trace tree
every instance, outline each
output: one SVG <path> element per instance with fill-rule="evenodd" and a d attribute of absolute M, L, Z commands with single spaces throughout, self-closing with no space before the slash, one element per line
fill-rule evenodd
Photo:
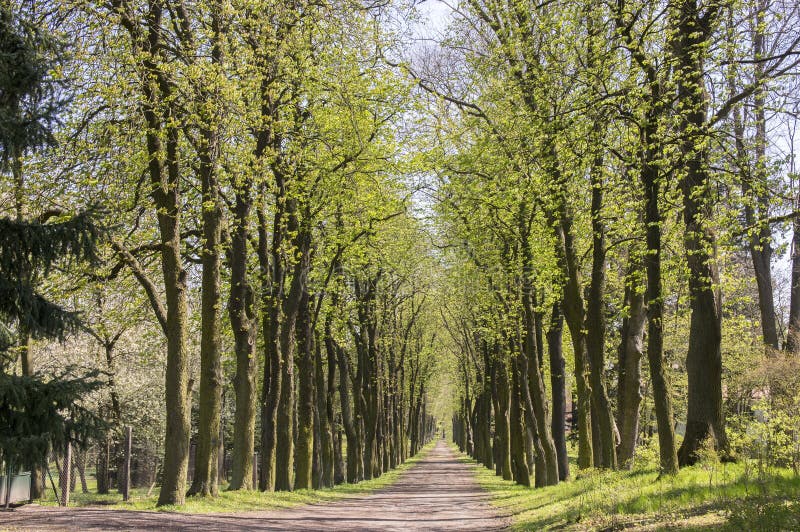
<path fill-rule="evenodd" d="M 5 318 L 18 321 L 23 375 L 32 375 L 34 371 L 28 348 L 30 335 L 62 337 L 65 327 L 77 325 L 76 317 L 47 301 L 35 291 L 34 268 L 48 270 L 54 261 L 70 251 L 93 259 L 96 230 L 87 216 L 75 217 L 70 223 L 41 227 L 42 223 L 59 213 L 48 213 L 40 219 L 38 224 L 24 223 L 26 216 L 24 201 L 25 181 L 23 170 L 23 156 L 38 149 L 52 146 L 55 142 L 52 129 L 65 102 L 59 95 L 59 83 L 49 75 L 49 70 L 58 66 L 62 44 L 42 33 L 33 22 L 12 11 L 12 6 L 4 4 L 0 9 L 0 44 L 4 53 L 0 56 L 0 67 L 3 73 L 0 80 L 0 169 L 4 173 L 11 169 L 15 204 L 15 222 L 4 217 L 2 275 L 0 282 L 4 294 L 2 311 Z M 10 330 L 0 323 L 0 335 L 5 351 L 12 343 Z"/>
<path fill-rule="evenodd" d="M 36 277 L 45 277 L 56 263 L 72 260 L 97 261 L 96 246 L 102 231 L 96 223 L 96 212 L 89 211 L 73 216 L 49 211 L 33 221 L 27 219 L 24 202 L 25 181 L 22 156 L 54 144 L 53 128 L 64 102 L 60 94 L 60 84 L 48 74 L 60 61 L 61 43 L 49 37 L 32 22 L 13 12 L 11 6 L 4 4 L 0 9 L 0 69 L 3 73 L 0 77 L 0 171 L 11 169 L 15 201 L 15 218 L 0 217 L 0 352 L 5 402 L 2 408 L 9 430 L 3 451 L 7 458 L 23 459 L 33 470 L 32 497 L 39 497 L 42 490 L 38 468 L 44 460 L 47 444 L 60 444 L 74 437 L 70 432 L 46 434 L 50 423 L 63 431 L 72 428 L 59 423 L 63 421 L 56 408 L 50 408 L 46 401 L 51 398 L 58 404 L 68 404 L 97 386 L 87 381 L 55 379 L 51 387 L 36 376 L 29 348 L 31 338 L 53 338 L 61 340 L 80 326 L 78 315 L 50 301 L 37 290 Z M 16 357 L 9 358 L 9 350 L 16 342 L 23 376 L 19 378 L 6 374 L 7 363 L 16 364 Z M 18 341 L 14 342 L 9 325 L 16 325 Z"/>
<path fill-rule="evenodd" d="M 151 204 L 158 220 L 161 266 L 164 290 L 164 300 L 136 258 L 119 241 L 114 244 L 116 251 L 131 269 L 145 291 L 167 341 L 167 366 L 165 374 L 166 431 L 165 440 L 164 476 L 158 504 L 182 504 L 185 498 L 186 471 L 188 466 L 190 423 L 188 356 L 186 340 L 188 316 L 187 301 L 187 275 L 182 254 L 182 179 L 184 174 L 179 154 L 181 133 L 178 110 L 173 95 L 176 87 L 170 73 L 165 67 L 167 63 L 164 25 L 168 24 L 168 8 L 163 2 L 152 3 L 142 15 L 125 0 L 110 3 L 107 17 L 127 34 L 133 57 L 127 59 L 134 64 L 137 77 L 135 88 L 141 99 L 140 112 L 144 125 Z"/>
<path fill-rule="evenodd" d="M 666 73 L 657 66 L 665 62 L 648 54 L 643 43 L 646 36 L 635 33 L 638 7 L 631 9 L 626 2 L 617 2 L 614 14 L 615 25 L 625 46 L 629 51 L 639 72 L 644 76 L 644 82 L 637 84 L 643 95 L 636 106 L 631 106 L 635 111 L 638 144 L 635 149 L 634 168 L 638 169 L 639 179 L 644 189 L 644 208 L 643 219 L 645 224 L 647 252 L 644 260 L 647 280 L 647 355 L 653 388 L 653 397 L 658 428 L 660 462 L 662 470 L 670 474 L 677 472 L 678 464 L 676 450 L 671 386 L 664 358 L 663 322 L 664 318 L 664 296 L 662 275 L 663 253 L 663 215 L 659 197 L 665 188 L 665 176 L 663 171 L 664 147 L 658 135 L 669 109 L 666 100 Z M 653 24 L 646 24 L 644 28 L 649 28 L 656 34 Z M 656 50 L 664 50 L 661 44 Z M 648 12 L 651 17 L 657 16 Z"/>
<path fill-rule="evenodd" d="M 62 222 L 50 223 L 27 222 L 0 218 L 0 302 L 0 316 L 4 322 L 3 331 L 9 331 L 8 325 L 14 325 L 26 331 L 32 338 L 48 338 L 63 339 L 67 333 L 74 332 L 81 326 L 78 314 L 48 300 L 31 285 L 31 272 L 47 275 L 58 261 L 76 260 L 93 261 L 97 260 L 96 245 L 103 232 L 94 220 L 95 213 L 90 211 L 76 215 Z M 3 351 L 4 358 L 9 356 L 8 350 L 13 344 L 7 340 L 10 335 L 6 332 L 6 340 Z M 22 360 L 23 375 L 31 376 L 29 369 L 31 364 Z M 20 340 L 25 347 L 28 339 L 24 338 Z"/>
<path fill-rule="evenodd" d="M 103 420 L 85 406 L 82 401 L 85 396 L 106 385 L 98 370 L 77 376 L 74 368 L 68 368 L 61 373 L 49 378 L 40 374 L 32 376 L 0 373 L 0 449 L 9 474 L 20 464 L 43 465 L 44 458 L 53 449 L 64 449 L 68 443 L 75 443 L 83 447 L 87 446 L 91 438 L 101 435 L 106 428 Z"/>

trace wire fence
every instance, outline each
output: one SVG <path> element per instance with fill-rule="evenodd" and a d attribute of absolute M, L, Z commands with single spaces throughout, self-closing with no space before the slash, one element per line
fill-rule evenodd
<path fill-rule="evenodd" d="M 77 497 L 97 503 L 112 504 L 119 501 L 121 494 L 123 502 L 135 498 L 146 498 L 152 496 L 160 482 L 162 472 L 161 447 L 143 437 L 138 438 L 129 426 L 111 434 L 104 440 L 93 442 L 87 448 L 82 449 L 71 446 L 66 449 L 51 452 L 46 461 L 46 466 L 31 475 L 31 497 L 49 503 L 68 504 Z M 218 479 L 223 486 L 230 481 L 232 470 L 232 453 L 221 445 L 218 451 Z M 195 462 L 196 446 L 193 440 L 190 444 L 187 482 L 192 483 Z M 258 469 L 254 470 L 254 484 L 257 480 Z M 258 465 L 258 453 L 254 453 L 254 462 Z"/>
<path fill-rule="evenodd" d="M 120 434 L 110 434 L 106 439 L 95 442 L 83 449 L 68 445 L 66 449 L 51 452 L 46 461 L 46 466 L 32 475 L 32 485 L 31 496 L 47 502 L 56 502 L 61 505 L 68 505 L 73 495 L 92 495 L 101 496 L 116 494 L 116 498 L 108 497 L 108 502 L 112 502 L 121 494 L 123 500 L 128 500 L 134 488 L 148 488 L 148 492 L 152 492 L 160 476 L 160 462 L 154 445 L 146 441 L 135 441 L 131 427 L 125 427 Z M 103 502 L 102 496 L 98 501 Z"/>

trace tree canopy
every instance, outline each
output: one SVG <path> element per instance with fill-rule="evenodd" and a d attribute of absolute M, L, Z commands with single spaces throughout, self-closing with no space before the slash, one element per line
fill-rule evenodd
<path fill-rule="evenodd" d="M 725 460 L 747 459 L 761 451 L 749 435 L 766 419 L 789 419 L 782 430 L 797 431 L 798 400 L 771 369 L 796 364 L 800 326 L 800 198 L 794 158 L 800 40 L 797 6 L 785 0 L 553 1 L 544 2 L 464 0 L 446 11 L 432 30 L 424 27 L 426 8 L 414 2 L 227 0 L 25 1 L 1 10 L 0 151 L 3 174 L 0 191 L 0 342 L 17 350 L 3 367 L 5 378 L 34 390 L 32 366 L 54 368 L 69 360 L 108 375 L 106 388 L 89 385 L 86 411 L 104 418 L 111 428 L 96 439 L 98 482 L 106 486 L 123 425 L 135 425 L 149 436 L 141 451 L 160 486 L 158 505 L 181 505 L 188 495 L 218 497 L 221 485 L 233 490 L 292 491 L 376 478 L 415 454 L 445 425 L 460 448 L 504 479 L 539 488 L 574 478 L 575 468 L 628 469 L 651 454 L 659 471 L 671 475 L 712 453 Z M 66 342 L 61 354 L 48 349 L 53 341 Z"/>

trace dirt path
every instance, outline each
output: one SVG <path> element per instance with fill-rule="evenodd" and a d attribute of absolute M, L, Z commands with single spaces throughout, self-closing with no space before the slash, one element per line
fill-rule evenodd
<path fill-rule="evenodd" d="M 422 461 L 408 471 L 391 487 L 371 494 L 318 505 L 310 505 L 279 511 L 226 514 L 190 514 L 81 508 L 65 509 L 49 507 L 24 507 L 10 513 L 0 513 L 0 530 L 126 530 L 179 530 L 184 531 L 231 530 L 374 530 L 378 531 L 409 530 L 468 530 L 483 531 L 504 529 L 509 523 L 487 504 L 488 496 L 475 482 L 468 466 L 458 461 L 455 453 L 441 440 Z"/>

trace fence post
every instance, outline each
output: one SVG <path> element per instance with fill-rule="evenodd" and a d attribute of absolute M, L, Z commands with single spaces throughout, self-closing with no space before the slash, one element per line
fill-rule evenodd
<path fill-rule="evenodd" d="M 225 455 L 224 444 L 222 443 L 222 439 L 220 439 L 220 444 L 218 448 L 217 459 L 217 482 L 219 486 L 223 481 L 227 482 L 227 477 L 225 463 Z"/>
<path fill-rule="evenodd" d="M 67 507 L 69 503 L 71 482 L 72 456 L 72 451 L 71 442 L 68 441 L 66 445 L 64 459 L 60 476 L 61 500 L 61 506 Z"/>
<path fill-rule="evenodd" d="M 5 507 L 5 511 L 9 509 L 10 501 L 10 494 L 12 482 L 11 483 L 12 473 L 12 463 L 10 458 L 6 458 L 6 476 L 4 480 L 5 485 L 4 487 L 5 499 L 4 503 Z M 2 466 L 2 462 L 0 462 L 0 469 Z"/>
<path fill-rule="evenodd" d="M 187 482 L 190 486 L 193 482 L 195 468 L 196 452 L 196 443 L 192 441 L 190 444 L 188 461 Z"/>
<path fill-rule="evenodd" d="M 253 490 L 259 490 L 259 453 L 254 451 L 253 456 L 253 477 L 252 482 L 253 486 Z"/>
<path fill-rule="evenodd" d="M 121 483 L 122 487 L 123 501 L 128 501 L 130 494 L 130 470 L 131 460 L 132 438 L 132 426 L 125 426 L 124 463 L 124 468 L 122 481 Z"/>
<path fill-rule="evenodd" d="M 97 464 L 96 468 L 97 486 L 97 494 L 107 494 L 110 490 L 111 446 L 111 437 L 107 435 L 103 439 L 103 444 L 98 450 Z"/>

